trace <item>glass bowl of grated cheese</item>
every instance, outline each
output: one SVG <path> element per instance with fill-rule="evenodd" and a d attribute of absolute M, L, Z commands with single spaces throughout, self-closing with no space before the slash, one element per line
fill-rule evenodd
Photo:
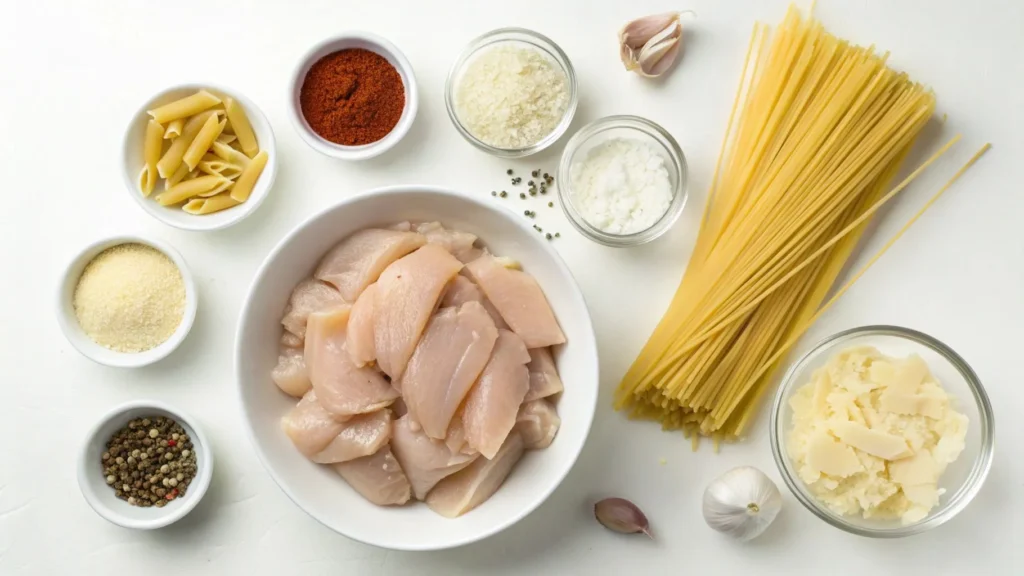
<path fill-rule="evenodd" d="M 804 507 L 829 524 L 856 535 L 879 538 L 896 538 L 919 534 L 946 522 L 962 511 L 979 491 L 992 464 L 994 423 L 991 404 L 980 380 L 964 359 L 943 343 L 923 333 L 897 326 L 867 326 L 840 332 L 815 345 L 788 370 L 777 393 L 771 416 L 771 441 L 773 456 L 786 484 Z"/>
<path fill-rule="evenodd" d="M 445 103 L 448 114 L 457 131 L 470 143 L 491 155 L 507 158 L 525 157 L 545 149 L 558 140 L 569 127 L 578 104 L 576 74 L 568 57 L 550 38 L 529 29 L 511 27 L 493 30 L 471 41 L 458 57 L 448 73 L 445 88 Z"/>

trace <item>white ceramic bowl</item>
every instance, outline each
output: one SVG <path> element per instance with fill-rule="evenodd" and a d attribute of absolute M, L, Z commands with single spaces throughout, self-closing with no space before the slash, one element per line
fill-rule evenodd
<path fill-rule="evenodd" d="M 314 46 L 301 58 L 292 75 L 288 96 L 290 116 L 297 132 L 308 145 L 318 152 L 338 159 L 354 161 L 375 157 L 392 148 L 407 134 L 416 116 L 418 108 L 418 89 L 413 69 L 407 58 L 394 44 L 379 36 L 368 32 L 351 31 L 325 39 Z M 361 146 L 347 146 L 328 141 L 312 130 L 301 111 L 300 92 L 307 73 L 314 64 L 326 55 L 342 50 L 362 47 L 385 58 L 398 72 L 401 77 L 405 92 L 405 104 L 402 115 L 393 129 L 381 140 Z"/>
<path fill-rule="evenodd" d="M 159 93 L 145 102 L 135 113 L 128 126 L 123 139 L 122 170 L 127 191 L 143 210 L 155 218 L 171 226 L 185 230 L 202 231 L 223 229 L 239 222 L 257 210 L 269 193 L 276 177 L 277 167 L 276 143 L 272 127 L 264 114 L 253 102 L 237 91 L 207 83 L 174 86 Z M 144 197 L 138 184 L 138 176 L 144 165 L 143 146 L 146 127 L 149 120 L 148 110 L 194 93 L 201 89 L 205 89 L 220 97 L 230 96 L 242 104 L 251 124 L 261 150 L 267 151 L 269 157 L 267 164 L 257 181 L 248 200 L 240 205 L 208 215 L 194 215 L 184 212 L 180 206 L 163 207 L 152 198 L 163 186 L 163 181 L 158 179 L 157 190 L 148 198 Z"/>
<path fill-rule="evenodd" d="M 258 271 L 243 306 L 236 334 L 235 371 L 245 422 L 258 455 L 271 476 L 297 505 L 329 528 L 351 538 L 388 549 L 425 550 L 451 548 L 485 538 L 512 525 L 540 505 L 563 480 L 582 449 L 594 415 L 598 393 L 598 356 L 592 325 L 584 299 L 572 275 L 550 244 L 530 228 L 528 221 L 502 207 L 443 188 L 424 186 L 398 186 L 373 190 L 324 209 L 296 227 L 272 251 Z M 314 464 L 300 454 L 280 429 L 280 420 L 297 402 L 277 389 L 269 375 L 276 362 L 281 329 L 280 318 L 294 285 L 310 276 L 321 256 L 339 241 L 359 229 L 405 220 L 438 220 L 448 226 L 474 233 L 495 253 L 520 260 L 524 269 L 537 278 L 566 335 L 567 343 L 557 348 L 555 358 L 566 388 L 557 405 L 562 425 L 550 448 L 528 452 L 496 494 L 479 507 L 456 519 L 443 518 L 421 504 L 392 508 L 374 506 L 351 489 L 330 467 Z"/>
<path fill-rule="evenodd" d="M 214 463 L 213 453 L 203 431 L 196 421 L 181 411 L 157 401 L 134 401 L 116 407 L 106 414 L 88 433 L 82 448 L 77 467 L 78 482 L 83 496 L 89 505 L 101 516 L 112 523 L 128 528 L 148 530 L 164 527 L 182 518 L 195 508 L 206 492 L 211 481 Z M 134 418 L 160 416 L 172 418 L 184 429 L 191 439 L 196 456 L 197 476 L 190 484 L 185 495 L 172 501 L 162 508 L 152 507 L 144 508 L 131 505 L 116 497 L 113 489 L 105 483 L 101 458 L 106 449 L 106 443 L 114 433 Z"/>
<path fill-rule="evenodd" d="M 97 241 L 88 246 L 73 258 L 66 268 L 58 289 L 57 300 L 57 317 L 62 330 L 68 341 L 84 356 L 100 364 L 115 367 L 139 367 L 155 363 L 170 354 L 184 341 L 194 322 L 198 303 L 198 296 L 193 277 L 185 261 L 177 251 L 165 243 L 152 239 L 129 235 L 121 235 Z M 90 261 L 106 249 L 126 243 L 137 243 L 152 247 L 170 258 L 181 274 L 185 287 L 186 302 L 182 320 L 176 330 L 168 340 L 149 350 L 137 353 L 127 353 L 114 351 L 94 342 L 82 329 L 74 312 L 73 297 L 79 278 Z"/>

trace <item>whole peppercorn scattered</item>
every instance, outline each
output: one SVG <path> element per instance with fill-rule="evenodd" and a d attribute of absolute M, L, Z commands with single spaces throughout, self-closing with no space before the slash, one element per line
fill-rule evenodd
<path fill-rule="evenodd" d="M 499 195 L 502 199 L 503 198 L 507 197 L 507 192 L 503 190 L 503 192 L 502 190 Z"/>
<path fill-rule="evenodd" d="M 539 169 L 531 171 L 531 175 L 535 178 L 538 177 L 540 175 L 540 171 Z"/>
<path fill-rule="evenodd" d="M 556 232 L 555 235 L 556 238 L 560 237 L 560 233 Z"/>
<path fill-rule="evenodd" d="M 511 176 L 514 172 L 513 173 L 513 169 L 510 168 L 506 170 L 506 174 Z"/>
<path fill-rule="evenodd" d="M 493 196 L 497 196 L 497 192 L 496 191 L 492 191 L 491 194 Z"/>
<path fill-rule="evenodd" d="M 550 233 L 547 233 L 545 236 L 547 240 L 551 240 L 553 237 L 554 236 Z"/>
<path fill-rule="evenodd" d="M 182 427 L 172 419 L 161 416 L 155 416 L 150 418 L 134 419 L 111 437 L 101 458 L 101 464 L 106 483 L 114 490 L 116 496 L 134 506 L 147 507 L 162 507 L 176 498 L 185 494 L 188 486 L 195 478 L 197 471 L 196 459 L 191 439 Z M 171 487 L 169 493 L 164 487 Z"/>
<path fill-rule="evenodd" d="M 520 193 L 520 199 L 524 199 L 526 198 L 526 194 L 524 193 Z"/>
<path fill-rule="evenodd" d="M 548 207 L 554 207 L 553 202 L 548 202 Z"/>

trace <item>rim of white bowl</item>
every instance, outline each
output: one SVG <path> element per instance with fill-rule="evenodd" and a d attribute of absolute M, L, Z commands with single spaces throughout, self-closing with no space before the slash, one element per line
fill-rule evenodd
<path fill-rule="evenodd" d="M 81 447 L 77 464 L 77 479 L 82 496 L 95 512 L 109 522 L 127 528 L 146 530 L 162 528 L 179 520 L 192 511 L 207 492 L 212 478 L 214 463 L 214 454 L 202 428 L 192 416 L 168 404 L 154 400 L 135 400 L 117 406 L 109 410 L 90 428 Z M 181 504 L 149 509 L 154 511 L 154 518 L 140 519 L 131 518 L 104 504 L 96 494 L 97 485 L 103 483 L 101 489 L 111 489 L 105 484 L 98 462 L 89 463 L 88 458 L 92 446 L 98 443 L 105 443 L 106 439 L 100 437 L 101 430 L 127 413 L 137 409 L 149 409 L 168 414 L 189 433 L 197 452 L 197 475 L 182 498 L 178 499 Z M 93 471 L 88 470 L 91 465 L 97 466 Z M 124 501 L 123 506 L 132 506 Z M 101 446 L 100 455 L 105 450 Z"/>
<path fill-rule="evenodd" d="M 142 210 L 162 223 L 179 229 L 198 232 L 221 230 L 232 226 L 247 218 L 259 208 L 270 193 L 276 180 L 277 166 L 276 138 L 272 125 L 260 107 L 242 93 L 230 87 L 208 82 L 189 82 L 168 87 L 155 94 L 145 101 L 127 123 L 122 137 L 121 170 L 128 193 Z M 162 211 L 169 210 L 181 211 L 180 207 L 173 206 L 167 207 L 159 206 L 152 197 L 143 197 L 137 185 L 136 176 L 132 174 L 126 160 L 128 147 L 135 144 L 128 141 L 134 126 L 139 119 L 148 115 L 147 110 L 154 102 L 174 91 L 205 89 L 230 96 L 242 103 L 248 117 L 257 116 L 266 127 L 268 138 L 264 138 L 260 134 L 260 149 L 268 152 L 268 161 L 257 181 L 249 198 L 241 204 L 215 214 L 222 214 L 226 217 L 210 219 L 212 215 L 192 215 L 180 221 L 165 217 Z"/>
<path fill-rule="evenodd" d="M 198 294 L 193 276 L 185 260 L 177 250 L 162 241 L 137 235 L 123 234 L 95 240 L 76 254 L 65 267 L 56 293 L 57 318 L 65 338 L 77 351 L 90 360 L 110 367 L 135 368 L 150 365 L 163 359 L 177 349 L 187 336 L 193 326 L 198 306 Z M 82 329 L 74 312 L 73 294 L 84 268 L 97 256 L 108 248 L 129 243 L 143 244 L 157 250 L 169 258 L 175 265 L 181 275 L 185 288 L 185 307 L 181 321 L 173 334 L 165 341 L 152 349 L 136 353 L 128 353 L 111 350 L 93 341 Z"/>
<path fill-rule="evenodd" d="M 348 161 L 364 160 L 378 156 L 391 149 L 406 136 L 415 120 L 418 110 L 418 87 L 413 67 L 402 51 L 390 41 L 373 33 L 355 30 L 333 35 L 318 42 L 305 52 L 294 69 L 289 83 L 287 96 L 289 115 L 296 131 L 306 144 L 324 155 Z M 385 137 L 377 141 L 358 146 L 347 146 L 331 142 L 314 132 L 302 114 L 299 96 L 305 77 L 311 67 L 324 55 L 350 47 L 361 47 L 347 44 L 355 42 L 371 46 L 370 50 L 382 56 L 395 66 L 403 80 L 405 91 L 405 104 L 399 121 Z"/>
<path fill-rule="evenodd" d="M 496 535 L 517 523 L 541 506 L 562 483 L 575 465 L 590 435 L 598 403 L 600 383 L 600 369 L 596 336 L 586 300 L 574 276 L 558 252 L 547 242 L 539 244 L 561 271 L 571 279 L 570 288 L 575 299 L 583 303 L 586 334 L 594 351 L 593 366 L 597 388 L 592 405 L 587 407 L 582 440 L 571 458 L 565 461 L 551 486 L 537 495 L 529 504 L 503 522 L 486 531 L 442 545 L 398 546 L 338 530 L 327 519 L 304 507 L 283 483 L 271 466 L 256 439 L 254 431 L 250 424 L 251 416 L 244 401 L 240 375 L 242 356 L 239 334 L 252 303 L 250 297 L 257 283 L 267 271 L 270 262 L 298 232 L 328 212 L 371 196 L 395 195 L 410 192 L 426 192 L 457 198 L 500 213 L 530 237 L 536 237 L 534 231 L 508 209 L 493 205 L 450 188 L 440 186 L 403 184 L 380 187 L 367 190 L 324 207 L 293 227 L 271 250 L 260 265 L 246 294 L 235 331 L 234 362 L 234 376 L 237 398 L 245 419 L 246 434 L 263 467 L 277 485 L 295 505 L 325 527 L 353 540 L 386 549 L 409 551 L 431 551 L 458 548 Z"/>

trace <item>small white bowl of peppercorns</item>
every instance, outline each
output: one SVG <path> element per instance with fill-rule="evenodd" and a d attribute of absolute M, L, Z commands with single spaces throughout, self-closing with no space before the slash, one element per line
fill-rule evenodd
<path fill-rule="evenodd" d="M 160 528 L 176 522 L 193 510 L 207 490 L 212 477 L 213 455 L 203 432 L 195 420 L 175 408 L 156 401 L 134 401 L 119 406 L 108 412 L 88 434 L 79 459 L 77 472 L 80 489 L 87 503 L 103 518 L 122 527 L 146 530 Z"/>

